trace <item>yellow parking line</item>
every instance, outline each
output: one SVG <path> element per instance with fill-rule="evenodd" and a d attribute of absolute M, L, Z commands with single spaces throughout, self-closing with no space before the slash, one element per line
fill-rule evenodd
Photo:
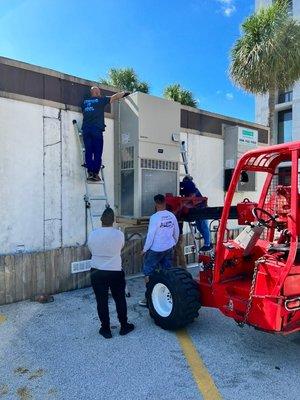
<path fill-rule="evenodd" d="M 0 313 L 0 324 L 6 321 L 6 319 L 5 315 L 1 315 Z"/>
<path fill-rule="evenodd" d="M 204 400 L 222 400 L 222 397 L 217 388 L 214 382 L 202 360 L 186 330 L 181 330 L 176 333 L 179 342 L 181 346 L 183 352 L 187 360 L 189 366 L 193 374 L 194 379 L 202 396 Z"/>

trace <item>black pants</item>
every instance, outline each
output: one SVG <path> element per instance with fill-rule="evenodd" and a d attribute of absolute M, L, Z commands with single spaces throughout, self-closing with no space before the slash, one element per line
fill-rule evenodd
<path fill-rule="evenodd" d="M 107 271 L 91 268 L 91 281 L 92 285 L 96 298 L 98 315 L 101 322 L 102 327 L 106 329 L 110 329 L 110 323 L 108 301 L 108 293 L 109 287 L 116 306 L 117 314 L 121 325 L 125 325 L 127 322 L 127 307 L 125 294 L 125 290 L 126 284 L 124 271 Z"/>

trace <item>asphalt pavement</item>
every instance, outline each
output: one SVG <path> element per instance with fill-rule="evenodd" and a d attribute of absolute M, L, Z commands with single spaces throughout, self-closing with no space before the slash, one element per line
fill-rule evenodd
<path fill-rule="evenodd" d="M 113 338 L 105 341 L 98 333 L 99 325 L 93 293 L 90 288 L 55 295 L 53 303 L 43 304 L 27 301 L 0 307 L 0 399 L 43 400 L 49 399 L 122 400 L 140 399 L 163 400 L 194 400 L 203 399 L 186 358 L 175 333 L 162 330 L 154 325 L 148 314 L 148 310 L 137 305 L 138 300 L 143 297 L 144 286 L 142 277 L 128 280 L 128 285 L 132 296 L 128 300 L 129 320 L 136 325 L 135 331 L 124 337 L 118 335 L 119 327 L 113 302 L 110 299 L 111 319 Z M 300 378 L 299 371 L 300 349 L 300 333 L 284 337 L 260 332 L 248 327 L 241 329 L 231 320 L 226 318 L 217 310 L 202 308 L 200 316 L 187 330 L 193 343 L 223 399 L 232 400 L 244 398 L 266 400 L 282 399 L 291 400 L 300 400 Z"/>

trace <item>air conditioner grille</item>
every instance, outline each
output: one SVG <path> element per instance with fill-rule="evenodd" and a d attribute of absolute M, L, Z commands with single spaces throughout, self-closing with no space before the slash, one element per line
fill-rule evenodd
<path fill-rule="evenodd" d="M 142 158 L 141 161 L 141 168 L 152 169 L 166 170 L 170 170 L 177 171 L 179 163 L 177 162 L 160 160 L 150 159 L 146 159 Z"/>

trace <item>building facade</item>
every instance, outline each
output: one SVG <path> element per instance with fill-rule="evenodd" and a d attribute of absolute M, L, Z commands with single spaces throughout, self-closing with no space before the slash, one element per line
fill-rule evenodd
<path fill-rule="evenodd" d="M 85 179 L 80 150 L 72 121 L 77 120 L 80 127 L 82 120 L 80 104 L 92 85 L 97 83 L 18 61 L 0 57 L 0 174 L 1 178 L 0 193 L 0 305 L 29 298 L 41 293 L 54 293 L 86 286 L 89 282 L 89 275 L 84 272 L 72 273 L 71 264 L 89 258 L 85 243 L 90 224 L 87 217 Z M 256 132 L 258 146 L 268 145 L 269 131 L 266 126 L 186 106 L 167 100 L 144 94 L 133 94 L 120 101 L 127 110 L 127 114 L 122 111 L 117 103 L 106 108 L 105 119 L 104 162 L 108 201 L 120 218 L 137 215 L 122 209 L 122 195 L 127 196 L 131 189 L 130 176 L 142 178 L 134 182 L 134 196 L 130 201 L 142 209 L 151 201 L 156 190 L 176 193 L 177 185 L 169 189 L 168 181 L 163 177 L 177 175 L 177 184 L 184 173 L 180 160 L 179 141 L 175 152 L 176 143 L 170 141 L 173 134 L 186 143 L 190 172 L 203 194 L 208 197 L 210 206 L 221 206 L 224 201 L 224 171 L 226 167 L 233 168 L 237 159 L 231 159 L 228 166 L 224 153 L 228 129 L 237 127 L 247 132 Z M 141 243 L 131 243 L 128 239 L 123 254 L 123 265 L 126 273 L 138 273 L 141 268 Z M 261 183 L 257 178 L 256 185 L 249 194 L 245 190 L 236 192 L 236 202 L 246 197 L 254 200 Z M 110 95 L 116 92 L 115 88 L 102 86 L 103 94 Z M 134 161 L 120 157 L 120 153 L 130 156 L 136 153 Z M 134 146 L 133 153 L 125 151 L 132 142 Z M 125 175 L 126 185 L 121 184 Z M 130 126 L 126 122 L 129 114 Z M 134 129 L 136 123 L 139 129 Z"/>
<path fill-rule="evenodd" d="M 291 141 L 300 140 L 300 80 L 291 88 L 287 88 L 284 90 L 277 93 L 275 113 L 275 135 L 278 143 L 282 143 Z M 257 95 L 255 100 L 256 118 L 256 122 L 267 125 L 268 121 L 268 95 Z M 289 10 L 293 17 L 300 20 L 300 0 L 289 0 Z M 256 0 L 255 4 L 256 10 L 262 7 L 271 5 L 274 0 Z"/>

